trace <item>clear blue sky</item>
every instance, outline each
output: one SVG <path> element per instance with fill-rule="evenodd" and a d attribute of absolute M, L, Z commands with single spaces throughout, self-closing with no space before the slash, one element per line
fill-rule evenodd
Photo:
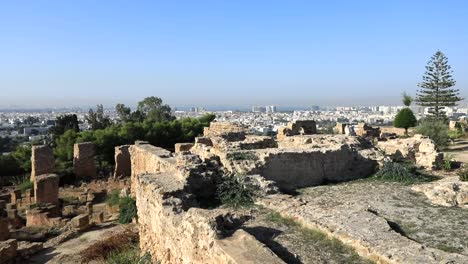
<path fill-rule="evenodd" d="M 448 55 L 458 87 L 466 98 L 468 91 L 468 1 L 433 1 L 429 0 L 407 1 L 187 1 L 84 1 L 5 1 L 0 1 L 0 105 L 63 106 L 86 105 L 100 103 L 110 106 L 118 102 L 133 104 L 146 96 L 159 96 L 172 105 L 227 105 L 246 106 L 254 104 L 270 104 L 299 106 L 320 105 L 397 104 L 403 90 L 414 95 L 429 57 L 439 49 Z"/>

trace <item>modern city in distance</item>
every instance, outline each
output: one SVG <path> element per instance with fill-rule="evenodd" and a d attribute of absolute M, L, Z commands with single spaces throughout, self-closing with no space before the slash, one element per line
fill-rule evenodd
<path fill-rule="evenodd" d="M 244 1 L 114 1 L 28 1 L 0 3 L 0 231 L 0 264 L 86 263 L 103 264 L 329 264 L 468 264 L 468 26 L 468 2 L 459 0 L 369 1 Z"/>

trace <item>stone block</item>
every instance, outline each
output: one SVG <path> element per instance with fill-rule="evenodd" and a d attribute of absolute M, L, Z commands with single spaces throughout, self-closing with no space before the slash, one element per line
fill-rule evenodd
<path fill-rule="evenodd" d="M 125 145 L 121 146 L 115 147 L 115 166 L 114 177 L 123 177 L 130 176 L 131 174 L 131 163 L 130 158 L 129 145 Z"/>
<path fill-rule="evenodd" d="M 175 146 L 175 153 L 185 152 L 186 151 L 190 151 L 190 149 L 195 145 L 191 143 L 176 143 Z"/>
<path fill-rule="evenodd" d="M 72 227 L 76 228 L 80 230 L 84 230 L 88 228 L 89 226 L 90 220 L 89 215 L 85 214 L 82 214 L 75 217 L 71 220 L 72 224 Z"/>
<path fill-rule="evenodd" d="M 31 174 L 31 181 L 34 181 L 35 177 L 42 174 L 49 174 L 54 173 L 55 169 L 55 160 L 53 152 L 50 147 L 43 145 L 38 146 L 32 146 L 31 167 L 32 167 Z"/>
<path fill-rule="evenodd" d="M 96 177 L 96 167 L 94 159 L 95 150 L 94 149 L 94 144 L 91 142 L 86 142 L 82 143 L 74 144 L 74 154 L 73 163 L 74 173 L 77 178 L 92 178 Z"/>
<path fill-rule="evenodd" d="M 36 177 L 34 184 L 35 195 L 35 200 L 36 204 L 44 204 L 48 203 L 58 205 L 59 177 L 55 174 L 48 174 L 42 175 Z"/>
<path fill-rule="evenodd" d="M 17 190 L 13 190 L 10 194 L 11 194 L 11 202 L 12 204 L 16 204 L 18 199 L 19 201 L 22 197 L 22 194 L 21 190 L 15 189 Z"/>
<path fill-rule="evenodd" d="M 199 144 L 209 146 L 213 146 L 213 143 L 210 138 L 206 137 L 196 137 L 195 140 L 195 144 Z"/>

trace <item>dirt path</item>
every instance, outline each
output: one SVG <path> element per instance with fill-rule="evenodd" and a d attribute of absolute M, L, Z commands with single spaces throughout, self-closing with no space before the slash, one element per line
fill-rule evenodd
<path fill-rule="evenodd" d="M 33 264 L 52 263 L 80 263 L 80 252 L 86 249 L 90 246 L 97 242 L 106 238 L 117 232 L 122 230 L 124 227 L 120 225 L 112 226 L 102 227 L 98 229 L 89 231 L 84 233 L 77 237 L 63 243 L 54 248 L 51 248 L 37 255 L 32 257 L 29 262 Z"/>
<path fill-rule="evenodd" d="M 454 159 L 463 163 L 468 164 L 468 139 L 456 139 L 454 143 L 450 145 L 445 149 L 443 151 L 445 156 L 446 155 L 452 155 Z"/>

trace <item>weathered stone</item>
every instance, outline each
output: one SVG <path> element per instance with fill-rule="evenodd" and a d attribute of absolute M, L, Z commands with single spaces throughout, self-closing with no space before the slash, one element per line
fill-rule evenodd
<path fill-rule="evenodd" d="M 240 141 L 245 139 L 245 136 L 247 129 L 243 126 L 236 124 L 228 122 L 211 122 L 209 127 L 205 127 L 204 130 L 204 134 L 203 132 L 204 137 L 221 137 L 226 140 L 229 141 Z"/>
<path fill-rule="evenodd" d="M 408 159 L 414 161 L 416 165 L 421 166 L 427 169 L 432 169 L 438 167 L 441 163 L 443 159 L 443 154 L 438 151 L 433 141 L 427 137 L 420 135 L 416 135 L 409 138 L 404 138 L 392 139 L 385 141 L 378 141 L 377 147 L 382 150 L 385 154 L 390 156 L 395 159 Z"/>
<path fill-rule="evenodd" d="M 290 122 L 288 123 L 287 127 L 282 127 L 278 128 L 278 140 L 283 140 L 285 137 L 297 135 L 308 135 L 317 134 L 316 122 L 312 120 L 296 120 L 298 121 Z"/>
<path fill-rule="evenodd" d="M 89 228 L 90 219 L 88 214 L 83 214 L 75 217 L 71 220 L 72 226 L 80 230 L 84 230 L 88 228 Z"/>
<path fill-rule="evenodd" d="M 371 137 L 376 138 L 380 137 L 380 132 L 381 134 L 380 128 L 374 128 L 364 123 L 359 123 L 357 127 L 356 135 L 358 136 L 365 137 Z"/>
<path fill-rule="evenodd" d="M 195 144 L 200 144 L 208 146 L 213 146 L 213 143 L 210 138 L 206 137 L 196 137 L 195 140 Z"/>
<path fill-rule="evenodd" d="M 131 165 L 129 149 L 129 145 L 125 145 L 121 146 L 115 147 L 115 166 L 114 177 L 123 177 L 130 176 L 131 174 Z"/>
<path fill-rule="evenodd" d="M 100 211 L 102 212 L 98 212 L 93 214 L 93 218 L 92 219 L 94 223 L 103 223 L 104 221 L 104 212 Z"/>
<path fill-rule="evenodd" d="M 17 240 L 13 239 L 8 239 L 10 240 L 2 241 L 0 243 L 0 262 L 3 264 L 15 263 L 15 259 L 17 255 L 17 249 L 18 245 L 17 244 Z"/>
<path fill-rule="evenodd" d="M 57 216 L 58 214 L 54 211 L 57 211 L 57 207 L 53 206 L 48 206 L 50 207 L 40 208 L 36 208 L 28 210 L 26 210 L 26 226 L 30 227 L 31 226 L 40 226 L 45 227 L 50 226 L 55 227 L 59 227 L 63 225 L 63 222 L 61 218 Z"/>
<path fill-rule="evenodd" d="M 334 128 L 334 133 L 337 134 L 345 134 L 345 128 L 348 124 L 337 122 Z"/>
<path fill-rule="evenodd" d="M 6 240 L 9 239 L 10 235 L 8 225 L 8 218 L 0 216 L 0 241 Z"/>
<path fill-rule="evenodd" d="M 186 152 L 186 151 L 190 151 L 190 150 L 193 146 L 195 144 L 189 143 L 176 143 L 175 146 L 175 153 Z"/>
<path fill-rule="evenodd" d="M 36 176 L 44 174 L 49 174 L 54 173 L 55 169 L 55 160 L 52 149 L 50 147 L 43 145 L 38 146 L 32 146 L 31 167 L 32 167 L 31 176 L 31 181 L 34 182 Z"/>
<path fill-rule="evenodd" d="M 94 145 L 92 142 L 86 142 L 74 144 L 74 156 L 73 161 L 74 173 L 77 178 L 87 179 L 96 177 L 96 167 L 94 159 L 94 152 L 95 154 Z"/>
<path fill-rule="evenodd" d="M 17 189 L 11 192 L 11 202 L 12 204 L 16 204 L 17 202 L 17 200 L 21 200 L 22 196 L 22 194 L 21 190 Z"/>
<path fill-rule="evenodd" d="M 55 174 L 48 174 L 42 175 L 36 177 L 34 184 L 35 195 L 35 200 L 36 204 L 44 204 L 48 203 L 58 205 L 59 177 Z"/>
<path fill-rule="evenodd" d="M 138 210 L 139 222 L 140 246 L 142 251 L 150 253 L 155 262 L 166 263 L 268 263 L 283 263 L 278 257 L 249 234 L 241 231 L 236 231 L 230 239 L 220 239 L 218 234 L 221 230 L 222 217 L 228 212 L 221 210 L 206 210 L 198 208 L 191 208 L 187 211 L 181 210 L 186 206 L 190 206 L 191 201 L 184 201 L 171 195 L 184 186 L 171 180 L 169 174 L 162 178 L 152 174 L 139 176 L 136 188 L 136 198 Z"/>
<path fill-rule="evenodd" d="M 445 206 L 457 206 L 461 207 L 468 208 L 468 182 L 462 182 L 455 177 L 452 179 L 446 179 L 439 181 L 418 185 L 413 186 L 412 190 L 419 192 L 424 193 L 426 196 L 433 204 Z"/>
<path fill-rule="evenodd" d="M 43 244 L 42 242 L 30 242 L 20 241 L 18 244 L 17 253 L 21 258 L 26 259 L 44 249 Z"/>

